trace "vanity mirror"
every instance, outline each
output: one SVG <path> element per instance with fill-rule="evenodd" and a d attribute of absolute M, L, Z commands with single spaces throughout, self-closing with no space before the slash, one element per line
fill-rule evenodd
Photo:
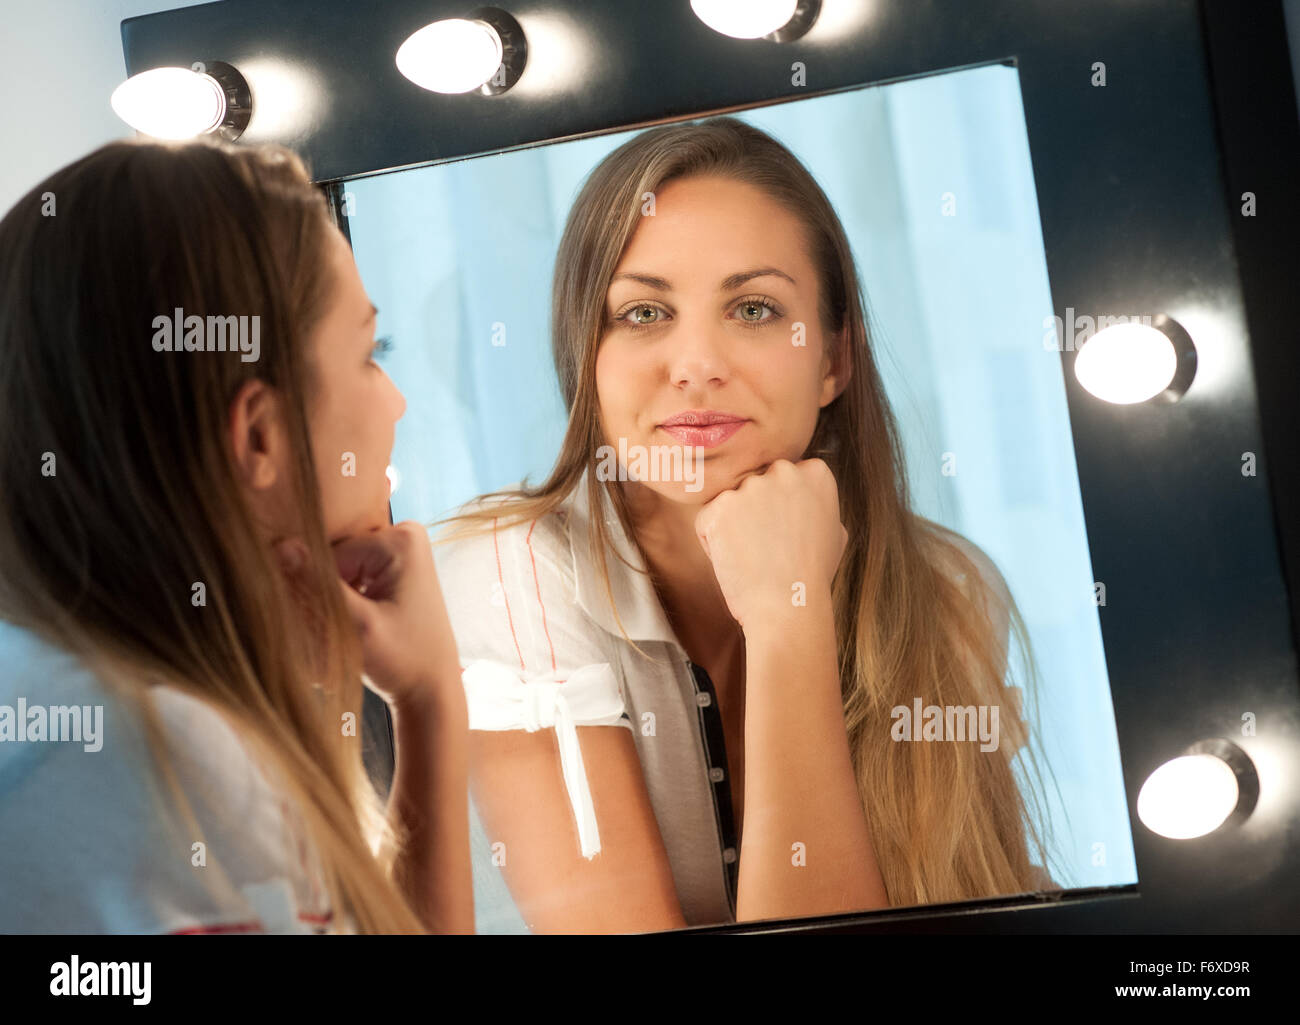
<path fill-rule="evenodd" d="M 969 539 L 995 565 L 1024 619 L 1038 681 L 1028 745 L 1051 773 L 1037 821 L 1054 840 L 1051 900 L 1020 889 L 927 908 L 920 900 L 834 920 L 780 914 L 782 928 L 1180 931 L 1276 928 L 1294 922 L 1300 891 L 1284 850 L 1295 819 L 1296 740 L 1279 725 L 1297 717 L 1294 580 L 1300 578 L 1298 426 L 1285 389 L 1300 371 L 1288 333 L 1286 244 L 1300 228 L 1286 173 L 1296 160 L 1295 113 L 1276 4 L 1252 16 L 1217 2 L 1092 3 L 1086 13 L 1035 0 L 823 2 L 798 34 L 734 38 L 703 23 L 689 5 L 526 0 L 509 8 L 526 41 L 527 63 L 503 93 L 431 94 L 400 74 L 392 57 L 402 42 L 433 19 L 465 16 L 454 4 L 397 0 L 363 13 L 345 2 L 229 1 L 124 22 L 128 72 L 216 57 L 241 70 L 253 93 L 254 113 L 241 142 L 280 141 L 303 152 L 331 199 L 393 346 L 384 364 L 409 401 L 395 449 L 394 516 L 433 521 L 474 495 L 546 476 L 564 445 L 568 407 L 552 361 L 552 271 L 567 218 L 586 178 L 614 151 L 652 129 L 731 118 L 776 140 L 808 169 L 846 233 L 860 279 L 880 388 L 896 418 L 913 510 Z M 1183 840 L 1142 823 L 1138 795 L 1159 768 L 1207 766 L 1224 767 L 1151 792 L 1223 796 L 1222 825 Z M 494 811 L 478 819 L 477 900 L 484 932 L 526 928 L 510 851 L 493 851 L 510 822 Z M 714 913 L 687 917 L 694 928 L 771 929 L 772 919 L 729 926 L 740 890 L 721 806 L 708 806 L 706 855 L 685 849 L 671 869 L 717 855 Z M 726 696 L 719 722 L 694 724 L 707 779 L 689 781 L 687 804 L 731 790 Z M 922 715 L 885 742 L 906 750 L 951 743 L 956 717 L 928 715 L 939 702 L 918 691 L 893 704 Z M 639 288 L 609 312 L 691 317 L 690 304 Z M 640 761 L 648 758 L 641 697 L 616 673 Z M 727 298 L 756 320 L 777 284 L 754 280 Z M 557 786 L 575 849 L 580 841 L 581 791 Z M 659 821 L 673 802 L 654 782 L 648 800 Z M 1102 346 L 1100 326 L 1128 330 L 1131 344 Z M 671 184 L 657 195 L 656 217 L 672 218 Z M 1081 383 L 1080 357 L 1108 352 Z M 1007 679 L 1028 676 L 1013 644 Z M 497 614 L 490 586 L 476 598 Z M 594 779 L 596 825 L 606 820 Z M 999 729 L 1017 719 L 1000 705 Z"/>

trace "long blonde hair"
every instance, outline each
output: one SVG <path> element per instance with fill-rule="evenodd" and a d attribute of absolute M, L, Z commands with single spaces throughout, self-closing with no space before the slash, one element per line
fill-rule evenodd
<path fill-rule="evenodd" d="M 862 802 L 891 905 L 907 905 L 961 900 L 1044 889 L 1046 880 L 1031 861 L 1031 846 L 1041 868 L 1049 863 L 1040 797 L 1042 779 L 1015 691 L 1007 687 L 991 611 L 1003 604 L 1027 674 L 1025 689 L 1032 699 L 1036 690 L 1027 632 L 1014 601 L 1002 603 L 951 531 L 911 511 L 899 435 L 872 353 L 865 307 L 849 242 L 829 201 L 804 166 L 774 138 L 736 118 L 720 117 L 700 123 L 671 125 L 644 131 L 608 155 L 590 174 L 571 209 L 556 257 L 552 301 L 552 352 L 570 421 L 553 471 L 540 486 L 498 493 L 503 499 L 452 517 L 443 541 L 493 525 L 529 522 L 554 511 L 579 483 L 603 443 L 595 381 L 596 357 L 604 329 L 606 296 L 612 276 L 640 221 L 643 198 L 675 179 L 699 175 L 722 176 L 758 187 L 795 214 L 805 227 L 820 281 L 819 316 L 828 339 L 845 329 L 852 373 L 844 393 L 822 410 L 805 457 L 823 457 L 835 475 L 848 542 L 834 582 L 834 608 L 846 726 Z M 920 698 L 926 706 L 997 705 L 1012 742 L 986 754 L 970 743 L 898 743 L 891 740 L 892 710 Z M 629 538 L 635 538 L 621 488 L 586 474 L 590 509 L 614 508 Z M 588 543 L 613 605 L 606 556 L 611 544 L 603 515 L 592 515 Z M 1017 785 L 1011 756 L 1023 745 L 1029 792 Z"/>
<path fill-rule="evenodd" d="M 198 142 L 179 145 L 132 140 L 110 143 L 52 175 L 22 198 L 0 223 L 0 407 L 6 411 L 0 460 L 0 616 L 79 656 L 142 721 L 154 761 L 175 803 L 163 821 L 202 833 L 179 783 L 151 691 L 163 683 L 198 698 L 224 716 L 295 805 L 319 857 L 336 924 L 368 932 L 423 932 L 391 876 L 398 844 L 363 768 L 358 737 L 342 735 L 345 713 L 361 719 L 360 654 L 325 534 L 306 415 L 314 392 L 306 340 L 325 309 L 331 284 L 325 260 L 329 215 L 302 162 L 287 149 Z M 296 584 L 289 583 L 257 529 L 225 442 L 230 403 L 247 380 L 265 380 L 280 396 L 292 452 L 291 474 L 309 559 Z M 199 317 L 245 315 L 261 318 L 261 358 L 250 363 L 229 352 L 159 353 L 152 348 L 153 318 L 178 308 Z M 206 606 L 192 603 L 194 581 L 206 587 Z"/>

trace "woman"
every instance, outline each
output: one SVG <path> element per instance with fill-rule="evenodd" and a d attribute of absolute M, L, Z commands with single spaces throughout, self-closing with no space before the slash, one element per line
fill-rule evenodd
<path fill-rule="evenodd" d="M 375 362 L 374 316 L 347 246 L 298 158 L 281 148 L 112 142 L 51 176 L 20 200 L 0 224 L 0 404 L 7 418 L 0 458 L 0 642 L 6 663 L 1 692 L 0 795 L 8 842 L 0 846 L 0 930 L 22 932 L 472 931 L 466 783 L 466 714 L 455 651 L 425 535 L 416 524 L 388 525 L 386 467 L 404 399 Z M 363 670 L 392 707 L 398 758 L 387 813 L 364 775 L 359 736 Z"/>
<path fill-rule="evenodd" d="M 570 418 L 562 450 L 549 480 L 467 506 L 436 552 L 470 695 L 471 781 L 485 827 L 525 920 L 537 931 L 645 930 L 976 898 L 1052 885 L 1031 858 L 1035 822 L 1012 774 L 1011 756 L 1027 737 L 1005 674 L 1008 625 L 1024 628 L 996 567 L 971 543 L 910 511 L 896 428 L 875 366 L 850 246 L 829 202 L 803 166 L 779 142 L 733 118 L 648 130 L 614 151 L 590 175 L 573 207 L 557 254 L 552 317 L 554 356 Z M 898 725 L 919 698 L 923 706 L 970 707 L 1005 727 L 1003 743 L 915 742 Z"/>

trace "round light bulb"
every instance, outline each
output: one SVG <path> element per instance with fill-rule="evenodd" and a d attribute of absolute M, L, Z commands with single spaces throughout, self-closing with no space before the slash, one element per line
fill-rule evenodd
<path fill-rule="evenodd" d="M 225 121 L 227 108 L 225 92 L 219 83 L 210 75 L 179 67 L 166 67 L 149 70 L 133 76 L 117 87 L 110 99 L 111 107 L 119 117 L 138 131 L 155 138 L 176 140 L 191 138 L 212 131 Z"/>
<path fill-rule="evenodd" d="M 786 26 L 793 19 L 799 0 L 691 0 L 691 6 L 695 14 L 705 25 L 722 34 L 741 39 L 752 39 L 764 37 Z"/>
<path fill-rule="evenodd" d="M 481 21 L 461 19 L 447 19 L 430 24 L 417 31 L 405 40 L 396 53 L 396 65 L 403 75 L 422 88 L 445 94 L 465 93 L 476 89 L 488 82 L 501 66 L 504 51 L 501 37 L 491 26 Z"/>
<path fill-rule="evenodd" d="M 1143 784 L 1137 800 L 1137 813 L 1144 825 L 1159 835 L 1175 839 L 1188 839 L 1204 835 L 1219 827 L 1236 808 L 1239 797 L 1237 777 L 1232 767 L 1220 758 L 1210 754 L 1192 754 L 1175 758 L 1158 767 Z"/>
<path fill-rule="evenodd" d="M 1107 327 L 1087 340 L 1078 351 L 1074 364 L 1075 375 L 1082 386 L 1097 397 L 1118 404 L 1130 404 L 1148 400 L 1164 391 L 1173 380 L 1178 364 L 1177 353 L 1171 339 L 1160 330 L 1140 323 L 1127 323 Z"/>

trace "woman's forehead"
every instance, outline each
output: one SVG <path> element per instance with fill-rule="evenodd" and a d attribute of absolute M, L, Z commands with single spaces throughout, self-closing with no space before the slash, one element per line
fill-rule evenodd
<path fill-rule="evenodd" d="M 723 280 L 764 268 L 778 269 L 798 286 L 810 275 L 805 229 L 797 217 L 761 190 L 746 183 L 725 179 L 686 179 L 672 182 L 654 196 L 653 212 L 644 214 L 615 271 L 611 286 L 623 281 L 648 285 L 656 282 L 635 280 L 648 277 L 676 289 L 703 285 L 721 286 Z"/>

